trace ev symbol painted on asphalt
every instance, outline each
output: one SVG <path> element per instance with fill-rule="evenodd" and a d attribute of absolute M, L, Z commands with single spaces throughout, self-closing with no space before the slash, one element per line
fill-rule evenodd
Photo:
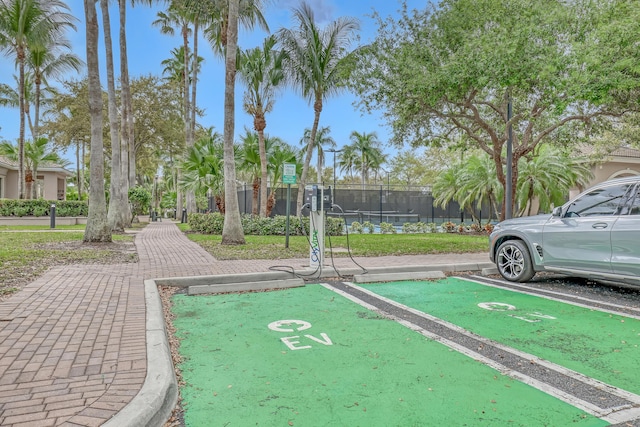
<path fill-rule="evenodd" d="M 512 314 L 508 314 L 508 316 L 530 323 L 535 323 L 539 322 L 543 319 L 555 320 L 557 318 L 552 316 L 537 312 L 529 313 L 522 316 Z M 481 308 L 492 311 L 498 311 L 503 312 L 508 311 L 512 311 L 517 310 L 515 306 L 509 304 L 497 302 L 484 302 L 482 303 L 476 304 Z"/>
<path fill-rule="evenodd" d="M 312 327 L 311 323 L 301 320 L 280 320 L 269 323 L 268 327 L 269 329 L 277 332 L 286 332 L 286 333 L 306 330 Z M 290 350 L 299 350 L 312 348 L 312 345 L 301 345 L 301 336 L 298 335 L 294 336 L 282 337 L 281 340 Z M 309 334 L 305 334 L 304 338 L 323 345 L 328 346 L 334 345 L 331 340 L 325 332 L 320 333 L 320 338 Z"/>

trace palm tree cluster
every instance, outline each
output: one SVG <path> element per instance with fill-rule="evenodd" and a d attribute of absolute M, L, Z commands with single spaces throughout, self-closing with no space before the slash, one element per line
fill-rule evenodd
<path fill-rule="evenodd" d="M 542 211 L 550 211 L 553 206 L 561 205 L 566 200 L 566 196 L 571 188 L 585 186 L 592 177 L 590 166 L 586 159 L 573 156 L 550 144 L 542 144 L 530 156 L 521 158 L 519 162 L 520 171 L 516 187 L 515 216 L 530 215 Z M 479 152 L 453 163 L 436 178 L 432 189 L 434 196 L 434 203 L 444 208 L 452 200 L 457 202 L 462 210 L 467 211 L 476 222 L 477 220 L 474 208 L 488 204 L 490 210 L 488 218 L 492 218 L 494 213 L 499 212 L 500 202 L 503 198 L 504 190 L 497 177 L 494 160 L 484 153 Z"/>
<path fill-rule="evenodd" d="M 18 190 L 19 198 L 33 197 L 34 193 L 27 190 L 27 185 L 35 191 L 35 186 L 30 185 L 34 178 L 32 173 L 27 173 L 25 163 L 25 124 L 28 119 L 32 143 L 32 147 L 42 147 L 43 142 L 40 138 L 39 131 L 40 109 L 47 103 L 48 80 L 70 70 L 79 70 L 82 64 L 81 60 L 70 52 L 70 45 L 65 36 L 67 30 L 74 28 L 74 17 L 68 13 L 69 9 L 65 3 L 57 0 L 1 0 L 0 5 L 0 50 L 6 55 L 14 59 L 18 72 L 16 88 L 12 88 L 5 84 L 0 87 L 0 104 L 7 106 L 17 107 L 20 112 L 19 136 L 17 150 L 18 172 Z M 32 116 L 31 111 L 32 104 L 34 109 Z"/>

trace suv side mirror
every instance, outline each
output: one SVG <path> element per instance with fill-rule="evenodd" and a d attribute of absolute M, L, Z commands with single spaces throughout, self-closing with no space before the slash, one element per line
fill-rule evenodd
<path fill-rule="evenodd" d="M 562 215 L 562 208 L 560 205 L 559 207 L 555 207 L 552 212 L 552 216 L 555 217 L 561 217 Z"/>

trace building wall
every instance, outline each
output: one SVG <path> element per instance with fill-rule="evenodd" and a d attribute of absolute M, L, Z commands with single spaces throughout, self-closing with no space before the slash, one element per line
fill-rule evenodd
<path fill-rule="evenodd" d="M 579 189 L 574 189 L 570 191 L 570 199 L 576 196 L 588 188 L 594 185 L 611 179 L 622 178 L 628 176 L 640 175 L 640 158 L 623 158 L 617 157 L 608 160 L 604 163 L 595 165 L 592 168 L 593 178 L 585 188 Z"/>
<path fill-rule="evenodd" d="M 9 199 L 18 199 L 18 171 L 8 170 L 7 172 L 6 179 L 4 183 L 4 190 L 3 197 Z"/>

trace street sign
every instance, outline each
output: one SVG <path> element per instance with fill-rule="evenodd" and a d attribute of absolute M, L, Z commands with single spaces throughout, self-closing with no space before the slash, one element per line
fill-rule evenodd
<path fill-rule="evenodd" d="M 283 175 L 282 182 L 285 184 L 295 184 L 297 183 L 296 178 L 296 164 L 294 163 L 284 163 L 283 168 Z"/>

